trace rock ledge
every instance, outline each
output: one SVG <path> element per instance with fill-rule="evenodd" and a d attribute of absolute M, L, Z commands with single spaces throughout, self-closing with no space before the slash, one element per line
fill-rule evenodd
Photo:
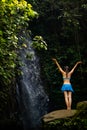
<path fill-rule="evenodd" d="M 69 110 L 64 109 L 60 110 L 56 110 L 49 113 L 43 116 L 43 120 L 45 123 L 51 121 L 58 119 L 61 119 L 64 118 L 62 119 L 66 118 L 71 117 L 75 115 L 77 110 L 71 109 L 73 110 Z"/>

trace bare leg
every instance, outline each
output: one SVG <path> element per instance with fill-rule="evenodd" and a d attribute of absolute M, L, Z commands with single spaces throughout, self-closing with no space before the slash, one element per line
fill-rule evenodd
<path fill-rule="evenodd" d="M 71 108 L 72 100 L 72 92 L 70 92 L 64 91 L 64 96 L 66 105 L 68 110 L 72 109 Z"/>
<path fill-rule="evenodd" d="M 72 92 L 68 92 L 68 103 L 69 109 L 71 109 L 72 101 Z"/>
<path fill-rule="evenodd" d="M 68 100 L 68 95 L 67 91 L 64 91 L 64 95 L 65 101 L 67 108 L 68 109 L 69 108 L 68 103 L 69 105 Z"/>

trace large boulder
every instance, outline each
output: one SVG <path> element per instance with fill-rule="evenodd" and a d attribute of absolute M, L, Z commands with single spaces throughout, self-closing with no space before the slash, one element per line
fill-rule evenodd
<path fill-rule="evenodd" d="M 83 129 L 81 130 L 86 130 L 87 128 L 87 101 L 81 101 L 83 102 L 78 102 L 75 110 L 66 110 L 62 109 L 64 110 L 59 110 L 53 111 L 43 116 L 42 120 L 43 124 L 44 130 L 46 129 L 47 130 L 51 130 L 53 129 L 58 130 L 62 129 L 60 130 L 64 130 L 71 129 L 69 130 L 74 129 L 79 130 Z"/>
<path fill-rule="evenodd" d="M 76 114 L 76 110 L 68 110 L 62 109 L 64 110 L 56 110 L 47 114 L 43 116 L 43 122 L 45 123 L 49 123 L 47 122 L 53 121 L 57 119 L 63 119 L 74 116 Z"/>
<path fill-rule="evenodd" d="M 76 109 L 79 110 L 87 110 L 87 101 L 81 101 L 83 102 L 78 102 L 77 105 Z"/>

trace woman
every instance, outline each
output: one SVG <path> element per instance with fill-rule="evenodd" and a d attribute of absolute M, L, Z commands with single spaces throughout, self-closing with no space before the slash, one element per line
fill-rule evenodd
<path fill-rule="evenodd" d="M 61 90 L 63 93 L 64 91 L 64 95 L 66 106 L 67 106 L 67 110 L 70 110 L 71 109 L 72 101 L 72 92 L 74 92 L 72 86 L 70 82 L 71 76 L 77 66 L 77 65 L 83 63 L 80 61 L 78 61 L 75 65 L 71 70 L 72 71 L 69 71 L 69 67 L 67 66 L 65 66 L 65 70 L 63 70 L 59 64 L 56 59 L 53 58 L 52 60 L 55 62 L 58 68 L 62 74 L 63 78 L 63 84 Z"/>

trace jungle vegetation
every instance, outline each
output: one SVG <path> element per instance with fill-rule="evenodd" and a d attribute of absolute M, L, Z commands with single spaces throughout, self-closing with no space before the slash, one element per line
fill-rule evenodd
<path fill-rule="evenodd" d="M 21 72 L 17 72 L 17 66 L 18 62 L 17 59 L 18 49 L 20 48 L 18 44 L 18 37 L 20 33 L 21 30 L 26 28 L 32 32 L 31 35 L 32 39 L 42 42 L 43 38 L 47 45 L 47 49 L 39 50 L 36 49 L 37 53 L 40 58 L 41 73 L 41 77 L 43 82 L 44 88 L 46 89 L 48 96 L 49 94 L 50 101 L 49 103 L 50 111 L 54 109 L 60 109 L 65 107 L 64 102 L 63 96 L 60 90 L 62 83 L 62 78 L 60 73 L 57 68 L 54 64 L 52 60 L 53 57 L 57 59 L 62 67 L 66 65 L 70 66 L 71 69 L 77 61 L 80 60 L 84 63 L 83 64 L 75 70 L 71 81 L 75 90 L 75 92 L 73 96 L 73 106 L 71 107 L 75 108 L 75 106 L 78 101 L 87 100 L 86 96 L 87 94 L 86 80 L 87 78 L 87 62 L 86 58 L 87 52 L 87 16 L 87 1 L 85 0 L 49 0 L 1 0 L 0 3 L 0 59 L 0 113 L 0 118 L 2 119 L 7 118 L 11 118 L 12 116 L 11 115 L 15 113 L 16 109 L 15 91 L 16 77 L 15 79 L 16 74 Z M 35 44 L 38 42 L 34 42 L 34 46 L 38 46 Z M 42 37 L 37 37 L 40 36 Z"/>
<path fill-rule="evenodd" d="M 69 0 L 43 0 L 45 1 L 37 0 L 31 0 L 33 7 L 39 14 L 39 16 L 37 20 L 35 19 L 31 24 L 31 29 L 33 33 L 33 35 L 42 35 L 45 40 L 47 44 L 47 51 L 44 51 L 44 53 L 41 51 L 38 52 L 40 57 L 41 69 L 42 67 L 41 76 L 43 80 L 44 84 L 44 85 L 48 92 L 51 103 L 50 107 L 53 106 L 55 107 L 50 110 L 55 109 L 65 108 L 64 103 L 63 96 L 60 90 L 62 83 L 62 79 L 61 75 L 56 66 L 52 61 L 52 58 L 56 58 L 59 62 L 63 69 L 64 65 L 68 65 L 71 69 L 77 61 L 81 60 L 84 63 L 77 68 L 72 76 L 71 82 L 74 88 L 75 92 L 73 95 L 73 106 L 71 107 L 75 108 L 78 101 L 87 100 L 86 95 L 87 88 L 85 84 L 86 84 L 87 68 L 86 64 L 87 64 L 86 56 L 87 54 L 86 48 L 87 46 L 87 33 L 86 35 L 87 28 L 86 23 L 87 25 L 87 13 L 86 15 L 87 9 L 87 5 L 85 0 L 80 0 L 82 1 L 77 0 L 73 1 Z"/>

